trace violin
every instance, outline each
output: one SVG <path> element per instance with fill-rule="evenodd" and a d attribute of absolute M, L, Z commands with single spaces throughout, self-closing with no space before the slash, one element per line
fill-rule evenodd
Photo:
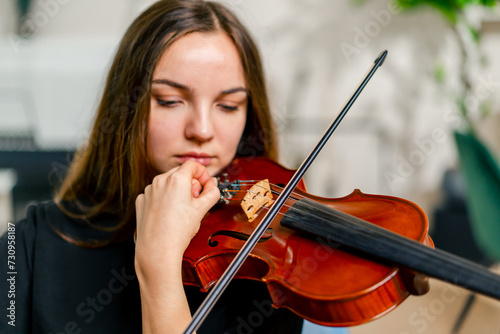
<path fill-rule="evenodd" d="M 398 306 L 411 294 L 425 293 L 419 287 L 422 274 L 445 281 L 500 300 L 500 277 L 484 267 L 433 247 L 433 243 L 428 234 L 428 220 L 422 209 L 412 202 L 395 197 L 363 194 L 359 189 L 344 198 L 330 199 L 312 195 L 306 192 L 302 178 L 369 80 L 385 60 L 388 51 L 382 51 L 363 81 L 312 151 L 296 171 L 289 170 L 265 158 L 251 157 L 235 159 L 219 179 L 219 188 L 222 194 L 220 202 L 203 219 L 199 230 L 184 253 L 182 271 L 184 284 L 198 286 L 201 290 L 209 293 L 194 315 L 185 333 L 192 333 L 199 327 L 232 278 L 259 280 L 266 284 L 275 307 L 285 307 L 311 322 L 327 326 L 354 326 L 378 318 Z"/>
<path fill-rule="evenodd" d="M 328 199 L 307 194 L 302 182 L 295 190 L 238 272 L 234 278 L 264 281 L 268 288 L 275 307 L 287 307 L 305 319 L 322 325 L 337 326 L 352 326 L 375 318 L 397 306 L 410 294 L 406 287 L 412 283 L 407 281 L 410 275 L 391 265 L 375 262 L 352 253 L 335 241 L 324 237 L 312 237 L 283 226 L 281 222 L 287 218 L 287 213 L 296 202 L 306 198 L 350 214 L 396 232 L 428 246 L 433 245 L 427 233 L 428 225 L 425 215 L 416 205 L 404 200 L 383 196 L 367 195 L 357 191 L 346 197 L 338 199 Z M 289 180 L 293 172 L 266 158 L 253 158 L 249 163 L 245 158 L 235 159 L 226 172 L 225 177 L 220 181 L 222 194 L 227 196 L 207 214 L 202 221 L 200 229 L 185 252 L 183 260 L 183 284 L 199 286 L 205 293 L 216 282 L 262 218 L 267 206 L 258 202 L 273 198 Z M 253 179 L 264 180 L 269 187 L 260 184 Z"/>
<path fill-rule="evenodd" d="M 425 212 L 414 203 L 397 197 L 365 194 L 358 190 L 345 197 L 331 199 L 307 194 L 304 183 L 300 183 L 273 220 L 234 278 L 257 280 L 266 284 L 275 307 L 286 307 L 307 320 L 325 326 L 354 326 L 376 319 L 397 307 L 411 294 L 419 294 L 413 281 L 417 271 L 500 299 L 500 277 L 474 263 L 433 248 L 433 243 L 428 234 L 428 222 Z M 236 158 L 219 180 L 222 199 L 202 220 L 199 232 L 195 235 L 184 254 L 182 267 L 184 284 L 197 286 L 205 293 L 215 284 L 264 216 L 270 203 L 294 173 L 266 157 Z M 331 229 L 323 226 L 340 225 Z"/>

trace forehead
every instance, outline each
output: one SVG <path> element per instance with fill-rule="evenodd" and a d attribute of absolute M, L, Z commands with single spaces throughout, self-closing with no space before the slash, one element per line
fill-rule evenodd
<path fill-rule="evenodd" d="M 174 42 L 168 47 L 160 58 L 157 66 L 155 70 L 153 79 L 157 79 L 161 76 L 168 75 L 170 79 L 180 79 L 190 73 L 195 74 L 201 79 L 204 75 L 208 78 L 217 73 L 221 76 L 230 76 L 235 77 L 231 80 L 244 80 L 243 70 L 239 53 L 231 38 L 225 32 L 219 31 L 214 32 L 197 32 L 188 34 L 180 38 Z"/>

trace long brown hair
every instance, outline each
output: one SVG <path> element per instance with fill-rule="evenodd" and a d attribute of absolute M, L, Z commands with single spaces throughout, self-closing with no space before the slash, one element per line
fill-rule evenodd
<path fill-rule="evenodd" d="M 196 32 L 224 31 L 233 41 L 239 53 L 244 71 L 249 97 L 246 126 L 237 152 L 237 156 L 264 156 L 275 159 L 277 154 L 275 133 L 273 128 L 262 67 L 258 50 L 249 33 L 232 12 L 220 4 L 198 0 L 163 0 L 155 3 L 140 15 L 130 26 L 122 40 L 108 75 L 103 94 L 88 142 L 76 155 L 69 172 L 55 198 L 57 205 L 67 216 L 84 219 L 98 229 L 113 231 L 113 237 L 103 243 L 91 243 L 75 239 L 59 232 L 61 236 L 70 242 L 87 247 L 96 247 L 123 240 L 131 236 L 135 227 L 135 199 L 153 179 L 154 173 L 147 159 L 146 148 L 152 75 L 161 56 L 172 43 L 189 33 Z M 111 214 L 120 217 L 116 226 L 109 228 L 93 225 L 92 218 L 102 214 Z"/>

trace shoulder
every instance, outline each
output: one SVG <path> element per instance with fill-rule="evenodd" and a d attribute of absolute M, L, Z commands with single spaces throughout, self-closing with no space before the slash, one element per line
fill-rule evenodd
<path fill-rule="evenodd" d="M 21 233 L 28 238 L 33 236 L 37 229 L 50 219 L 60 216 L 65 217 L 53 201 L 48 201 L 46 202 L 42 202 L 32 205 L 27 208 L 26 215 L 23 219 L 20 220 L 15 223 L 10 223 L 9 226 L 15 228 L 17 233 Z"/>
<path fill-rule="evenodd" d="M 115 231 L 113 227 L 117 225 L 118 217 L 107 214 L 103 214 L 90 218 L 83 218 L 84 215 L 80 215 L 71 212 L 74 211 L 71 203 L 64 206 L 64 210 L 57 204 L 53 200 L 35 205 L 28 208 L 26 217 L 24 221 L 18 222 L 25 228 L 29 230 L 29 236 L 34 236 L 39 239 L 56 241 L 63 241 L 67 243 L 76 245 L 81 243 L 86 244 L 89 240 L 97 243 L 106 241 L 110 239 Z"/>
<path fill-rule="evenodd" d="M 101 226 L 111 225 L 116 223 L 112 217 L 106 216 L 98 217 L 91 222 L 87 220 L 70 217 L 62 211 L 53 200 L 45 202 L 41 202 L 35 205 L 28 207 L 25 218 L 15 223 L 9 223 L 6 232 L 0 239 L 0 244 L 2 248 L 7 246 L 9 240 L 15 240 L 16 249 L 21 249 L 27 255 L 33 253 L 38 244 L 57 243 L 61 242 L 66 243 L 70 240 L 105 240 L 109 238 L 111 233 L 105 231 L 101 228 L 95 228 Z"/>
<path fill-rule="evenodd" d="M 0 237 L 0 249 L 9 248 L 16 250 L 16 258 L 24 261 L 30 268 L 33 261 L 34 250 L 38 234 L 44 230 L 47 232 L 50 227 L 47 223 L 51 209 L 54 210 L 58 208 L 53 201 L 49 201 L 30 206 L 27 210 L 26 217 L 14 223 L 9 221 L 6 232 Z"/>
<path fill-rule="evenodd" d="M 32 205 L 27 208 L 26 217 L 17 222 L 9 224 L 11 231 L 15 229 L 16 237 L 21 241 L 25 241 L 29 243 L 35 240 L 37 235 L 45 230 L 49 230 L 52 224 L 66 221 L 65 215 L 58 208 L 54 201 L 47 201 Z"/>
<path fill-rule="evenodd" d="M 0 239 L 0 244 L 2 248 L 8 245 L 15 246 L 18 251 L 26 254 L 26 255 L 30 254 L 33 248 L 39 226 L 39 221 L 45 216 L 46 208 L 51 203 L 41 203 L 39 204 L 30 206 L 27 210 L 26 217 L 14 223 L 12 222 L 8 222 L 7 230 Z"/>

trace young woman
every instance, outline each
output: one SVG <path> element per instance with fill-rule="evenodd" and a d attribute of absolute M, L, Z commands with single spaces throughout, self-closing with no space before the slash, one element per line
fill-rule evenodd
<path fill-rule="evenodd" d="M 15 225 L 0 241 L 2 271 L 7 267 L 7 248 L 15 249 L 15 267 L 10 268 L 8 277 L 0 282 L 0 308 L 8 314 L 0 316 L 0 333 L 181 333 L 205 295 L 196 288 L 182 286 L 181 265 L 183 252 L 198 229 L 202 218 L 220 196 L 213 177 L 236 157 L 248 154 L 276 158 L 276 145 L 259 54 L 249 34 L 232 13 L 219 4 L 197 0 L 164 0 L 154 4 L 136 19 L 125 34 L 110 70 L 88 143 L 78 153 L 62 186 L 53 201 L 30 207 L 26 219 Z M 285 309 L 269 310 L 270 297 L 265 286 L 257 282 L 234 281 L 201 327 L 199 333 L 300 333 L 303 320 Z"/>

